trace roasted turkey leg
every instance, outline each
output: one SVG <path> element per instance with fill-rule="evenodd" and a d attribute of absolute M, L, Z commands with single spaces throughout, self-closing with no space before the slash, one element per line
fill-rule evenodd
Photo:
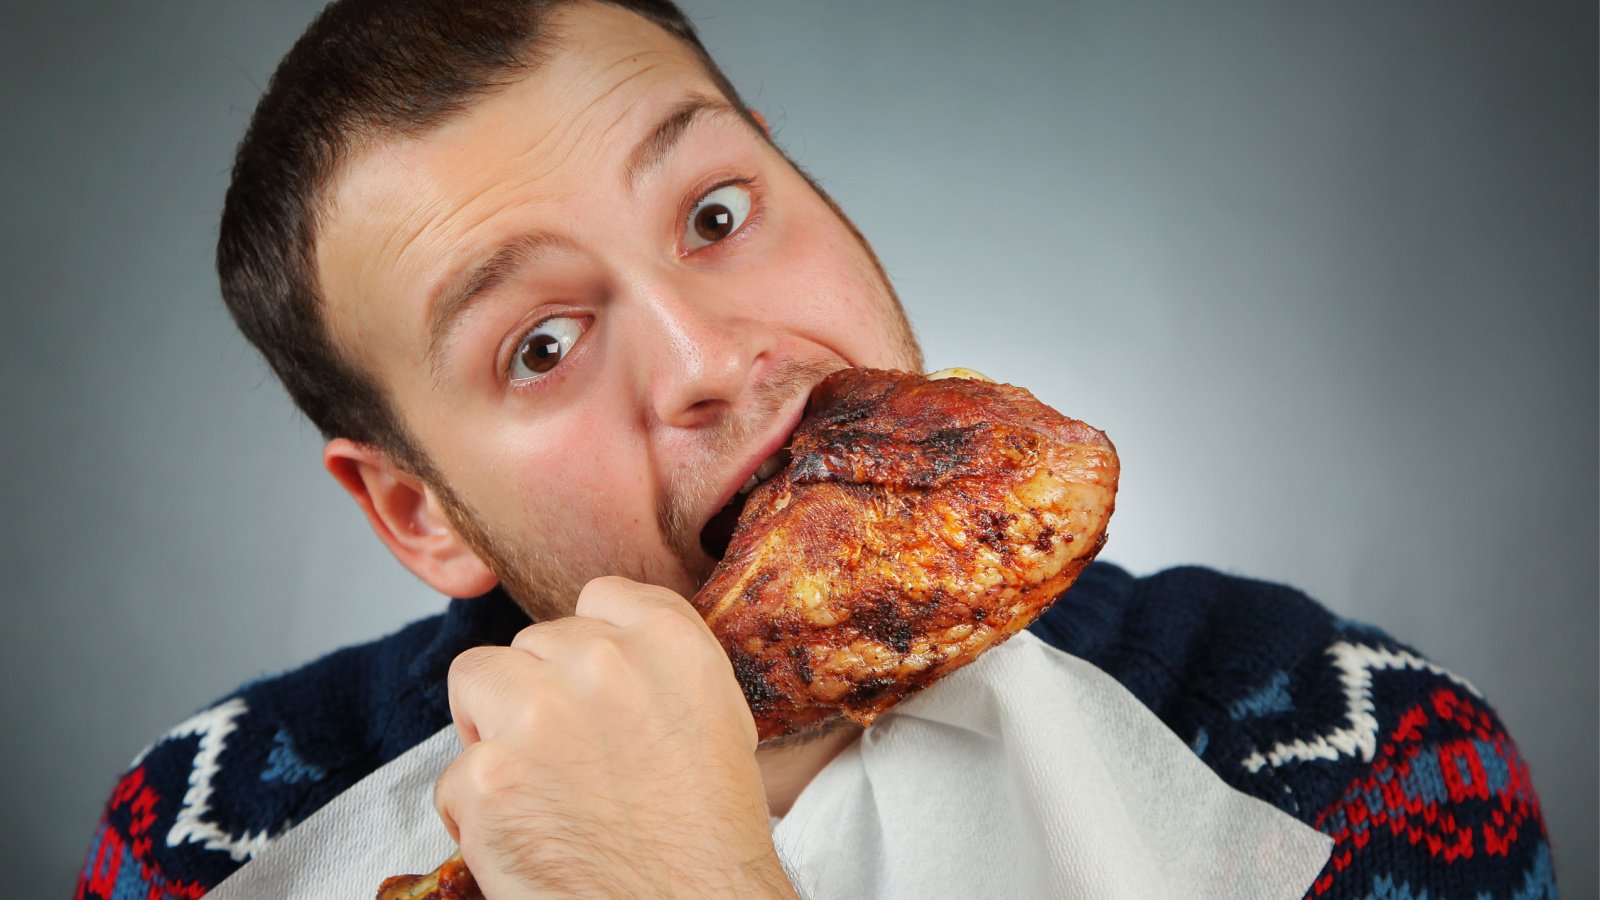
<path fill-rule="evenodd" d="M 1104 542 L 1119 471 L 1115 452 L 1103 433 L 1053 411 L 1020 388 L 967 378 L 930 379 L 907 373 L 849 369 L 830 375 L 814 390 L 807 416 L 793 437 L 791 466 L 752 492 L 725 558 L 692 601 L 726 648 L 765 741 L 841 713 L 864 726 L 901 699 L 953 671 L 1033 622 L 1070 584 Z"/>
<path fill-rule="evenodd" d="M 1120 469 L 1113 446 L 1100 431 L 1056 412 L 1020 388 L 971 377 L 944 377 L 850 368 L 827 376 L 813 392 L 806 416 L 791 439 L 791 465 L 752 491 L 724 558 L 692 601 L 725 647 L 764 741 L 842 715 L 864 726 L 905 697 L 959 668 L 1029 625 L 1067 589 L 1104 543 Z M 445 893 L 465 870 L 458 854 L 431 876 L 388 879 L 377 900 L 479 898 L 474 884 L 469 892 Z"/>

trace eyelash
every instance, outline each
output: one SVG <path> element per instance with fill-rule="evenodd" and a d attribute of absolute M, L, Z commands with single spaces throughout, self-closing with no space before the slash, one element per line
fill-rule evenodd
<path fill-rule="evenodd" d="M 693 250 L 680 249 L 679 256 L 686 257 L 703 254 L 740 243 L 759 227 L 764 217 L 765 206 L 759 178 L 742 176 L 724 178 L 710 183 L 698 190 L 691 192 L 679 208 L 675 235 L 679 246 L 683 248 L 685 232 L 689 226 L 689 217 L 696 205 L 713 192 L 728 186 L 741 186 L 750 192 L 751 206 L 745 221 L 737 231 L 721 241 Z"/>
<path fill-rule="evenodd" d="M 710 194 L 722 188 L 735 185 L 746 188 L 751 194 L 751 209 L 739 230 L 720 241 L 694 250 L 680 251 L 680 256 L 687 257 L 717 250 L 742 241 L 761 224 L 765 208 L 758 178 L 741 176 L 721 179 L 688 194 L 678 210 L 676 231 L 678 244 L 682 245 L 684 232 L 689 226 L 689 216 L 697 204 Z M 550 320 L 568 315 L 560 312 L 541 316 L 538 320 L 514 333 L 514 339 L 507 343 L 500 356 L 497 367 L 501 381 L 515 392 L 531 392 L 545 389 L 572 367 L 565 358 L 550 372 L 537 377 L 519 380 L 511 378 L 511 366 L 514 355 L 531 334 Z M 588 330 L 586 325 L 584 333 L 574 345 L 571 354 L 580 353 Z"/>
<path fill-rule="evenodd" d="M 497 367 L 501 381 L 514 391 L 527 392 L 542 390 L 564 375 L 569 368 L 568 359 L 572 355 L 581 353 L 585 343 L 584 338 L 592 324 L 593 316 L 574 312 L 555 312 L 543 315 L 525 328 L 513 332 L 515 338 L 507 343 L 497 363 Z M 550 321 L 559 318 L 568 318 L 587 320 L 579 337 L 566 357 L 551 371 L 534 377 L 518 380 L 511 377 L 512 362 L 518 350 L 532 333 Z"/>

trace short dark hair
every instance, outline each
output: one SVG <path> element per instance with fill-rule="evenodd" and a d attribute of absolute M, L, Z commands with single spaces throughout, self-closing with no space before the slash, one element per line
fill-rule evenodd
<path fill-rule="evenodd" d="M 335 0 L 320 13 L 280 63 L 255 110 L 237 152 L 220 225 L 216 262 L 223 298 L 239 328 L 265 358 L 298 407 L 327 438 L 341 436 L 378 447 L 421 478 L 437 479 L 426 454 L 413 440 L 383 387 L 336 346 L 324 314 L 314 264 L 319 195 L 357 142 L 426 133 L 465 109 L 470 103 L 538 64 L 551 12 L 576 0 Z M 713 80 L 737 110 L 745 110 L 730 82 L 712 60 L 684 13 L 669 0 L 600 0 L 641 15 L 688 44 L 702 60 Z"/>

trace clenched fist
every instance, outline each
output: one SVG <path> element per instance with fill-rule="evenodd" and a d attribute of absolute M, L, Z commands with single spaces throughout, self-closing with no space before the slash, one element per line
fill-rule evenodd
<path fill-rule="evenodd" d="M 551 895 L 614 896 L 794 896 L 773 848 L 761 775 L 755 759 L 756 728 L 730 663 L 706 625 L 686 600 L 667 589 L 610 576 L 592 581 L 579 594 L 575 616 L 534 625 L 520 632 L 510 647 L 479 647 L 459 655 L 448 676 L 451 711 L 465 749 L 439 778 L 435 805 L 487 898 L 494 900 Z"/>

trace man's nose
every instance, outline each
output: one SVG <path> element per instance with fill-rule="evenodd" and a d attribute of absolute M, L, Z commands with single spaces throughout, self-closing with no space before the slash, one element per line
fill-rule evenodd
<path fill-rule="evenodd" d="M 640 357 L 647 363 L 636 369 L 645 383 L 641 385 L 655 420 L 672 427 L 699 427 L 713 423 L 735 407 L 761 376 L 762 369 L 770 363 L 775 340 L 770 326 L 749 314 L 754 306 L 690 284 L 657 285 L 644 294 L 644 333 L 636 336 L 648 348 Z"/>

